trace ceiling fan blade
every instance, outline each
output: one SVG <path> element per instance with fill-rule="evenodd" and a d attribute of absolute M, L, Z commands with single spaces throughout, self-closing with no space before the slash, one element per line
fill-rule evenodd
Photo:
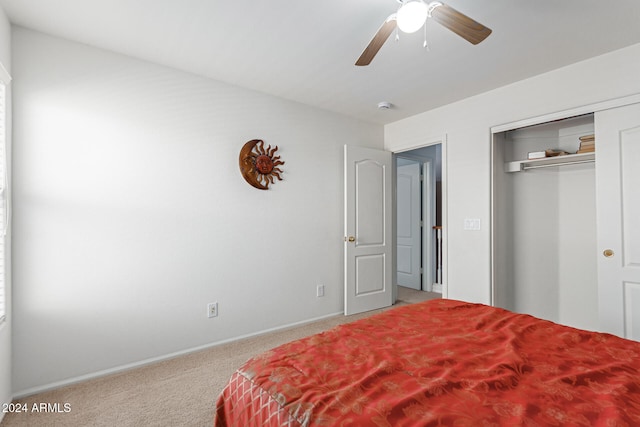
<path fill-rule="evenodd" d="M 396 20 L 396 13 L 390 15 L 378 30 L 355 64 L 357 66 L 365 66 L 370 64 L 379 50 L 388 38 L 390 34 L 394 31 L 397 25 Z"/>
<path fill-rule="evenodd" d="M 431 13 L 431 17 L 445 27 L 471 43 L 475 45 L 481 42 L 491 34 L 492 30 L 488 28 L 458 11 L 444 4 L 440 6 L 435 7 Z"/>

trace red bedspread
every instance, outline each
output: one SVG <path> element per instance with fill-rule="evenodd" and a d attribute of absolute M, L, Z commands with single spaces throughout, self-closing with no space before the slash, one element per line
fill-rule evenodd
<path fill-rule="evenodd" d="M 449 300 L 435 300 L 424 303 L 399 307 L 307 338 L 288 343 L 251 359 L 235 373 L 218 399 L 214 421 L 214 426 L 378 426 L 382 427 L 455 425 L 466 426 L 640 426 L 640 344 L 610 335 L 579 330 L 488 306 Z"/>

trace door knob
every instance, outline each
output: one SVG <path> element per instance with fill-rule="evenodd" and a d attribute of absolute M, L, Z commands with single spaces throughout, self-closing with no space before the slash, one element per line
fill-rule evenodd
<path fill-rule="evenodd" d="M 354 236 L 349 236 L 348 238 L 348 242 L 355 242 L 355 240 L 356 240 Z"/>
<path fill-rule="evenodd" d="M 610 249 L 607 249 L 603 251 L 603 255 L 608 258 L 613 256 L 614 255 L 614 251 Z"/>

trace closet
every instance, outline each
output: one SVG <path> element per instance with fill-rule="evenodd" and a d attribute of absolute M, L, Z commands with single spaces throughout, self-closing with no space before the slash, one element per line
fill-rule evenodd
<path fill-rule="evenodd" d="M 495 304 L 501 307 L 569 325 L 589 329 L 597 328 L 596 212 L 595 191 L 595 157 L 593 153 L 547 157 L 528 161 L 528 155 L 551 149 L 569 153 L 577 153 L 581 137 L 594 134 L 593 113 L 581 116 L 507 131 L 494 135 L 496 162 L 494 199 L 500 202 L 500 209 L 495 211 L 496 216 L 495 231 L 500 240 L 500 252 L 495 264 L 503 273 L 502 289 L 495 289 Z"/>
<path fill-rule="evenodd" d="M 640 341 L 640 104 L 612 106 L 596 105 L 593 110 L 542 122 L 529 121 L 519 126 L 506 126 L 492 130 L 492 304 L 497 306 L 579 328 L 606 331 Z"/>

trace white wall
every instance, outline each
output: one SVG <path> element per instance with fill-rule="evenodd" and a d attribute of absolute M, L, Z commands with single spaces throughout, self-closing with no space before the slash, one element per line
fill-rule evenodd
<path fill-rule="evenodd" d="M 559 270 L 559 298 L 558 302 L 559 312 L 558 322 L 567 325 L 596 331 L 600 328 L 598 314 L 597 249 L 597 233 L 595 178 L 595 167 L 577 165 L 566 169 L 566 173 L 561 174 L 559 185 L 559 218 L 560 226 L 558 239 L 560 259 L 558 260 Z"/>
<path fill-rule="evenodd" d="M 10 258 L 8 258 L 5 267 L 6 288 L 7 320 L 4 324 L 0 325 L 0 403 L 10 402 L 12 395 L 11 372 L 11 354 L 12 350 L 11 335 L 11 283 Z M 0 61 L 8 72 L 11 72 L 11 28 L 8 20 L 2 8 L 0 8 Z M 11 129 L 11 106 L 9 105 L 7 120 L 8 124 L 8 154 L 10 153 Z M 7 248 L 10 248 L 10 242 L 11 234 L 9 230 L 6 240 Z M 8 94 L 10 100 L 11 94 L 11 89 L 9 86 Z M 0 412 L 0 420 L 3 418 L 4 414 Z M 11 252 L 7 250 L 6 253 Z"/>
<path fill-rule="evenodd" d="M 14 122 L 14 390 L 19 395 L 87 375 L 342 311 L 343 208 L 342 204 L 343 144 L 383 147 L 383 128 L 291 102 L 19 28 L 13 28 Z M 245 142 L 256 137 L 278 147 L 284 163 L 283 179 L 267 191 L 256 190 L 243 180 L 238 169 L 238 152 Z M 206 304 L 215 301 L 219 302 L 219 318 L 207 319 Z M 316 285 L 325 284 L 326 297 L 316 298 Z"/>
<path fill-rule="evenodd" d="M 448 294 L 450 298 L 486 303 L 490 302 L 490 129 L 494 126 L 565 110 L 619 97 L 640 93 L 640 44 L 569 66 L 426 112 L 385 126 L 385 147 L 392 151 L 399 151 L 446 133 L 448 169 L 447 179 L 448 221 Z M 463 231 L 464 218 L 481 218 L 482 231 Z"/>

